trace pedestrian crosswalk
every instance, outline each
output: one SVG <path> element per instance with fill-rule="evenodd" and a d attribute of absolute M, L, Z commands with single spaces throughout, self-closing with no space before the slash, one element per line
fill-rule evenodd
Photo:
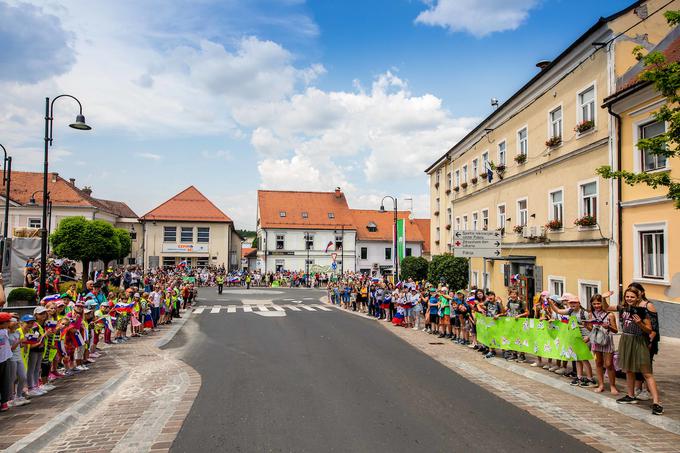
<path fill-rule="evenodd" d="M 204 306 L 196 307 L 192 309 L 193 314 L 217 314 L 246 313 L 269 312 L 329 312 L 334 310 L 328 306 L 317 304 L 306 305 L 300 304 L 295 305 L 291 304 L 284 304 L 282 305 L 274 304 L 268 305 L 224 305 Z"/>

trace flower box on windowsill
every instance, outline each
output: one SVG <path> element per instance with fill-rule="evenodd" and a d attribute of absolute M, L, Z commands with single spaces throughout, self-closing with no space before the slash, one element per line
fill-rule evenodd
<path fill-rule="evenodd" d="M 563 226 L 561 221 L 557 220 L 551 220 L 545 225 L 546 229 L 550 231 L 551 232 L 558 232 L 563 230 Z"/>
<path fill-rule="evenodd" d="M 460 188 L 459 186 L 456 186 L 452 189 L 456 192 L 459 192 Z"/>
<path fill-rule="evenodd" d="M 517 234 L 522 234 L 524 227 L 523 225 L 516 225 L 513 227 L 513 231 Z"/>
<path fill-rule="evenodd" d="M 446 195 L 449 195 L 451 193 L 451 189 L 447 189 L 445 192 Z"/>
<path fill-rule="evenodd" d="M 515 162 L 520 165 L 524 164 L 527 160 L 527 155 L 525 154 L 519 154 L 514 157 Z"/>
<path fill-rule="evenodd" d="M 433 214 L 436 216 L 439 216 L 440 212 L 438 209 L 436 212 L 435 210 Z"/>
<path fill-rule="evenodd" d="M 476 184 L 478 183 L 478 179 L 477 177 L 473 177 L 472 179 L 471 177 L 471 182 L 472 184 Z"/>
<path fill-rule="evenodd" d="M 445 228 L 447 229 L 445 230 L 449 230 L 451 229 L 451 225 L 449 224 L 447 224 Z"/>
<path fill-rule="evenodd" d="M 552 148 L 556 148 L 562 144 L 562 137 L 560 136 L 555 136 L 548 139 L 545 143 L 546 147 Z"/>
<path fill-rule="evenodd" d="M 579 123 L 575 126 L 574 131 L 578 133 L 580 135 L 582 135 L 595 129 L 595 125 L 594 121 L 590 120 L 586 120 Z"/>
<path fill-rule="evenodd" d="M 583 228 L 592 228 L 597 226 L 597 220 L 595 217 L 586 215 L 582 217 L 575 220 L 574 223 L 576 225 Z"/>
<path fill-rule="evenodd" d="M 436 245 L 439 245 L 440 241 L 438 240 L 436 240 L 434 241 Z"/>
<path fill-rule="evenodd" d="M 463 182 L 461 185 L 462 188 L 464 189 L 468 187 L 468 183 L 467 182 Z"/>
<path fill-rule="evenodd" d="M 434 184 L 435 189 L 438 189 L 440 184 L 438 182 Z"/>

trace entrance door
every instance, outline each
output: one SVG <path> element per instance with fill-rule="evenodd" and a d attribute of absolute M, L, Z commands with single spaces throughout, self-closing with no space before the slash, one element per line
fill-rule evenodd
<path fill-rule="evenodd" d="M 526 301 L 531 314 L 533 308 L 533 301 L 535 293 L 535 264 L 517 263 L 512 263 L 512 273 L 520 276 L 518 288 L 520 298 Z"/>

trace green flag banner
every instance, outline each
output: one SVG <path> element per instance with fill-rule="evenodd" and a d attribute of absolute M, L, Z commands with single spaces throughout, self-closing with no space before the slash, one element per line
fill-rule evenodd
<path fill-rule="evenodd" d="M 495 319 L 475 313 L 476 320 L 477 340 L 488 347 L 527 353 L 547 358 L 562 360 L 592 360 L 593 356 L 588 345 L 583 341 L 576 317 L 571 317 L 567 323 L 556 321 L 546 321 L 535 319 L 504 317 Z"/>
<path fill-rule="evenodd" d="M 396 226 L 397 250 L 397 255 L 398 261 L 400 264 L 405 256 L 405 219 L 398 219 Z"/>
<path fill-rule="evenodd" d="M 195 277 L 191 277 L 185 276 L 183 278 L 183 282 L 187 283 L 191 283 L 194 284 L 195 282 Z"/>

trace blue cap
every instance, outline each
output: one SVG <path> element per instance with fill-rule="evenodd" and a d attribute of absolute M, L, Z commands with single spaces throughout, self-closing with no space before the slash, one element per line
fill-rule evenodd
<path fill-rule="evenodd" d="M 35 321 L 35 317 L 33 315 L 27 314 L 25 315 L 23 315 L 20 319 L 21 322 L 26 322 Z"/>

